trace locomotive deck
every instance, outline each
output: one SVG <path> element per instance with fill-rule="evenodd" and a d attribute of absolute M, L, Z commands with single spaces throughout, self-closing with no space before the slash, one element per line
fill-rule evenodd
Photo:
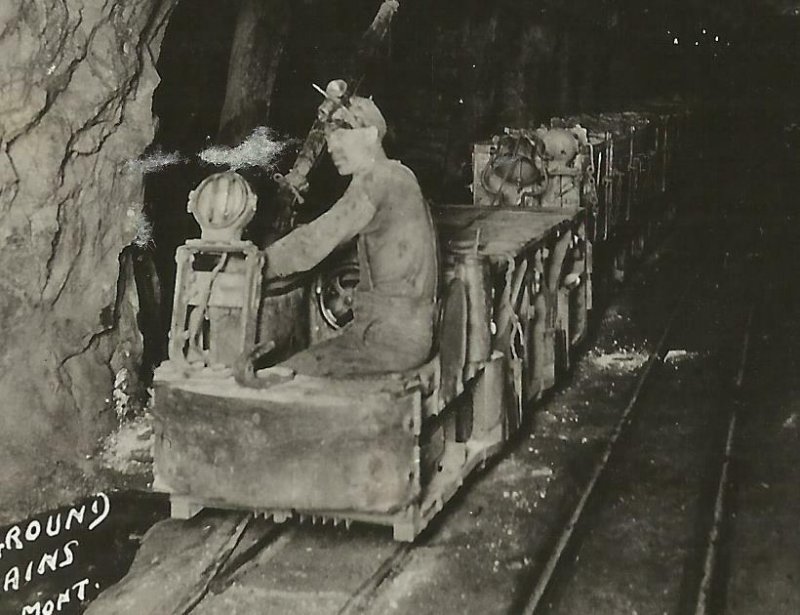
<path fill-rule="evenodd" d="M 445 244 L 454 240 L 467 240 L 478 237 L 479 241 L 478 252 L 496 260 L 519 256 L 542 244 L 555 233 L 569 229 L 585 217 L 585 210 L 574 208 L 538 208 L 534 210 L 515 207 L 500 207 L 492 208 L 461 205 L 448 205 L 435 208 L 434 215 L 441 241 Z"/>

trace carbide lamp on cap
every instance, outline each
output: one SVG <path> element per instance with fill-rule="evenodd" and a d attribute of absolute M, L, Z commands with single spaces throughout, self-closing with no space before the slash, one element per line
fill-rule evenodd
<path fill-rule="evenodd" d="M 326 132 L 341 128 L 347 128 L 354 129 L 368 127 L 375 127 L 378 132 L 379 139 L 383 139 L 387 131 L 386 122 L 382 114 L 371 98 L 349 95 L 347 83 L 340 79 L 329 82 L 325 90 L 315 84 L 311 85 L 327 99 L 321 104 L 318 110 L 318 119 L 324 123 Z"/>
<path fill-rule="evenodd" d="M 347 102 L 348 86 L 345 80 L 337 79 L 329 82 L 324 90 L 316 84 L 311 84 L 316 90 L 325 97 L 325 101 L 318 107 L 318 119 L 323 122 L 328 121 L 333 113 Z"/>
<path fill-rule="evenodd" d="M 231 171 L 211 175 L 204 179 L 189 195 L 187 210 L 192 214 L 201 228 L 201 240 L 224 242 L 241 242 L 241 236 L 244 229 L 254 216 L 256 209 L 257 198 L 249 184 L 241 175 Z"/>

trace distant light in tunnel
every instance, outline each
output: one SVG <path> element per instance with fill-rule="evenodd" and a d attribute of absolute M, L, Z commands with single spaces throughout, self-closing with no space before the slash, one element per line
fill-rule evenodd
<path fill-rule="evenodd" d="M 673 45 L 678 45 L 679 43 L 679 38 L 677 37 L 676 36 L 673 40 Z"/>
<path fill-rule="evenodd" d="M 708 32 L 707 31 L 704 27 L 702 30 L 702 34 L 704 35 Z"/>
<path fill-rule="evenodd" d="M 719 36 L 717 36 L 719 35 L 715 36 L 714 40 L 715 42 L 719 42 Z"/>
<path fill-rule="evenodd" d="M 695 46 L 699 46 L 699 41 L 695 41 L 694 44 Z"/>

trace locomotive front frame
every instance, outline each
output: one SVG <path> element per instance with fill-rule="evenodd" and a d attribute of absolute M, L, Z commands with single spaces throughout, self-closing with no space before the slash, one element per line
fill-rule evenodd
<path fill-rule="evenodd" d="M 270 385 L 256 389 L 235 382 L 231 355 L 247 351 L 247 344 L 277 341 L 296 350 L 337 332 L 320 312 L 315 276 L 302 276 L 262 288 L 259 258 L 244 241 L 226 246 L 193 239 L 180 253 L 170 359 L 156 371 L 154 409 L 156 422 L 155 489 L 170 493 L 173 517 L 189 517 L 203 507 L 251 510 L 281 521 L 293 516 L 309 516 L 337 522 L 363 521 L 392 526 L 395 539 L 413 541 L 476 468 L 501 450 L 521 427 L 533 401 L 554 385 L 558 374 L 569 369 L 571 350 L 585 337 L 592 300 L 592 245 L 614 245 L 621 255 L 640 245 L 659 206 L 668 181 L 670 150 L 680 115 L 655 115 L 634 130 L 614 117 L 623 128 L 612 134 L 601 119 L 586 134 L 586 176 L 599 187 L 597 201 L 570 207 L 502 207 L 482 205 L 454 205 L 434 208 L 443 272 L 442 310 L 431 360 L 411 372 L 342 380 L 287 374 L 278 364 L 258 372 Z M 193 313 L 205 321 L 192 333 L 204 338 L 193 345 L 206 358 L 192 362 L 186 333 Z M 220 256 L 225 250 L 245 255 L 219 267 Z M 212 255 L 215 267 L 200 262 L 199 254 Z"/>

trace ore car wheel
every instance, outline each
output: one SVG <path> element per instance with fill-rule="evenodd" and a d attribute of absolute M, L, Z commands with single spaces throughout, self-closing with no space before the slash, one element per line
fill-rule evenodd
<path fill-rule="evenodd" d="M 314 287 L 316 296 L 317 306 L 324 321 L 332 330 L 339 330 L 353 319 L 352 304 L 356 287 L 359 282 L 359 269 L 357 264 L 352 262 L 344 262 L 334 266 L 324 273 L 320 274 Z"/>

